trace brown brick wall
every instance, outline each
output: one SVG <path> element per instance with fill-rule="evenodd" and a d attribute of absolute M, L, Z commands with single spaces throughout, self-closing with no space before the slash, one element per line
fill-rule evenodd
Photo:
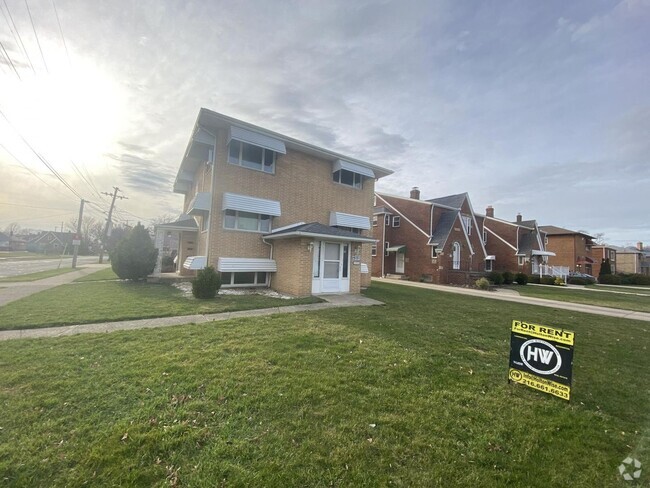
<path fill-rule="evenodd" d="M 218 257 L 253 257 L 270 258 L 272 248 L 262 242 L 262 233 L 228 230 L 223 228 L 223 211 L 222 207 L 223 193 L 228 192 L 280 201 L 282 215 L 272 219 L 272 229 L 300 222 L 318 222 L 329 225 L 330 212 L 335 211 L 371 217 L 374 191 L 374 179 L 364 179 L 362 190 L 332 182 L 331 162 L 287 148 L 287 155 L 277 155 L 274 175 L 229 164 L 227 160 L 227 130 L 220 130 L 217 135 L 214 176 L 208 165 L 202 165 L 196 170 L 191 190 L 185 197 L 184 211 L 197 191 L 210 191 L 212 177 L 214 182 L 210 220 L 210 248 L 206 249 L 206 234 L 199 234 L 194 253 L 208 254 L 208 264 L 217 267 Z M 309 258 L 305 274 L 298 266 L 305 264 L 294 260 L 294 267 L 287 266 L 293 261 L 288 260 L 274 277 L 271 286 L 279 291 L 281 286 L 287 293 L 299 295 L 311 293 L 311 276 L 312 262 Z M 351 292 L 353 285 L 352 279 L 356 280 L 354 287 L 358 293 L 360 285 L 366 286 L 370 285 L 370 274 L 360 277 L 360 266 L 351 266 Z M 372 270 L 371 244 L 363 244 L 361 252 L 363 262 Z M 290 285 L 293 275 L 304 275 L 309 278 L 309 286 L 299 280 Z M 282 247 L 278 241 L 274 241 L 274 259 L 278 254 L 276 250 Z M 289 277 L 282 276 L 289 269 Z"/>
<path fill-rule="evenodd" d="M 509 271 L 514 272 L 518 271 L 518 260 L 516 255 L 516 251 L 488 231 L 486 248 L 488 255 L 495 255 L 495 260 L 492 267 L 496 271 Z M 486 218 L 485 226 L 495 233 L 510 244 L 515 247 L 517 246 L 517 227 L 499 221 L 494 219 Z"/>
<path fill-rule="evenodd" d="M 305 296 L 311 294 L 311 290 L 312 278 L 311 274 L 312 268 L 312 254 L 309 250 L 309 244 L 312 239 L 304 238 L 295 238 L 276 241 L 274 248 L 274 256 L 277 266 L 277 272 L 272 275 L 271 287 L 279 292 L 297 296 Z"/>

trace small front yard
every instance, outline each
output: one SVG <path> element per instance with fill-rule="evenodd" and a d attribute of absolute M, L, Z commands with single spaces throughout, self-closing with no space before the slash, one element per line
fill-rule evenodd
<path fill-rule="evenodd" d="M 516 291 L 523 296 L 562 301 L 613 308 L 644 312 L 650 312 L 650 296 L 646 295 L 640 296 L 636 294 L 632 294 L 612 293 L 604 291 L 599 291 L 590 287 L 580 288 L 573 288 L 560 286 L 542 285 L 529 285 L 522 286 L 513 285 L 512 289 Z M 619 289 L 615 291 L 624 291 L 634 293 L 634 290 L 627 290 Z"/>
<path fill-rule="evenodd" d="M 198 300 L 184 296 L 180 290 L 168 284 L 135 283 L 119 281 L 90 282 L 66 284 L 33 295 L 0 307 L 0 330 L 5 330 L 48 327 L 75 324 L 118 321 L 145 318 L 214 313 L 256 309 L 321 302 L 319 298 L 311 297 L 292 299 L 282 299 L 256 295 L 238 296 L 221 295 L 213 300 Z"/>
<path fill-rule="evenodd" d="M 366 295 L 387 305 L 258 317 L 197 325 L 0 343 L 0 472 L 6 486 L 180 486 L 359 487 L 392 486 L 415 487 L 570 487 L 575 488 L 647 486 L 650 449 L 649 331 L 646 323 L 373 282 Z M 570 403 L 507 382 L 510 321 L 514 319 L 569 328 L 576 332 L 573 397 Z M 616 469 L 628 455 L 642 461 L 644 468 L 640 483 L 624 482 Z"/>

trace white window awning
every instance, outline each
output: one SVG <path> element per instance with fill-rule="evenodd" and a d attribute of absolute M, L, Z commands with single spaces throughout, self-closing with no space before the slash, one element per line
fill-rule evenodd
<path fill-rule="evenodd" d="M 355 228 L 366 230 L 370 230 L 370 221 L 369 217 L 357 215 L 338 212 L 330 212 L 330 221 L 329 225 L 332 226 Z"/>
<path fill-rule="evenodd" d="M 281 207 L 280 202 L 276 201 L 242 195 L 231 193 L 224 193 L 223 198 L 223 209 L 235 210 L 265 215 L 277 216 L 281 216 Z"/>
<path fill-rule="evenodd" d="M 183 264 L 183 268 L 187 269 L 194 270 L 204 269 L 207 264 L 207 256 L 190 256 L 186 258 Z"/>
<path fill-rule="evenodd" d="M 332 173 L 342 169 L 368 177 L 375 178 L 375 174 L 373 170 L 355 163 L 339 159 L 333 163 Z"/>
<path fill-rule="evenodd" d="M 233 258 L 219 257 L 217 269 L 220 272 L 276 272 L 277 270 L 276 260 L 259 258 Z"/>
<path fill-rule="evenodd" d="M 487 261 L 495 261 L 496 259 L 495 255 L 487 255 L 485 259 Z"/>
<path fill-rule="evenodd" d="M 286 148 L 284 142 L 278 139 L 256 132 L 236 126 L 231 126 L 228 142 L 229 144 L 231 140 L 235 140 L 260 147 L 282 154 L 286 154 Z"/>
<path fill-rule="evenodd" d="M 531 252 L 533 256 L 555 256 L 557 255 L 553 252 L 548 251 L 532 250 L 532 252 Z"/>
<path fill-rule="evenodd" d="M 394 246 L 386 248 L 386 251 L 389 252 L 396 252 L 405 253 L 406 249 L 406 246 L 404 245 L 397 245 L 399 246 Z"/>
<path fill-rule="evenodd" d="M 186 213 L 192 215 L 200 214 L 202 212 L 209 212 L 211 205 L 211 192 L 198 192 L 195 196 L 191 201 L 189 205 Z"/>

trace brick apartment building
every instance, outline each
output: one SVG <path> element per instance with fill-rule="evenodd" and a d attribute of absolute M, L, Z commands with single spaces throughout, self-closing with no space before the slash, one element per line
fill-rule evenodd
<path fill-rule="evenodd" d="M 409 198 L 376 192 L 373 220 L 373 234 L 378 243 L 373 249 L 373 276 L 397 275 L 405 279 L 443 284 L 469 284 L 491 266 L 482 241 L 482 229 L 475 217 L 469 197 L 466 193 L 422 201 L 418 188 L 412 188 Z"/>
<path fill-rule="evenodd" d="M 594 261 L 592 266 L 593 276 L 599 276 L 602 264 L 605 259 L 609 259 L 611 267 L 612 274 L 617 273 L 617 250 L 613 247 L 605 245 L 593 245 L 591 255 Z"/>
<path fill-rule="evenodd" d="M 638 241 L 635 247 L 631 246 L 621 248 L 616 250 L 617 262 L 617 272 L 622 273 L 626 273 L 650 275 L 650 252 L 644 250 L 643 243 Z"/>
<path fill-rule="evenodd" d="M 188 276 L 210 264 L 221 273 L 223 286 L 261 286 L 297 296 L 331 292 L 358 292 L 370 283 L 372 238 L 370 234 L 375 180 L 393 172 L 387 169 L 324 149 L 212 111 L 201 108 L 174 184 L 174 192 L 185 194 L 183 213 L 179 221 L 156 226 L 156 243 L 162 249 L 165 234 L 175 232 L 179 236 L 178 263 L 184 263 L 177 273 Z"/>
<path fill-rule="evenodd" d="M 549 258 L 549 264 L 555 266 L 563 266 L 568 267 L 570 272 L 587 273 L 585 274 L 594 275 L 594 265 L 596 260 L 592 257 L 593 237 L 580 231 L 574 231 L 554 226 L 542 226 L 538 229 L 546 234 L 545 249 L 552 252 L 556 255 Z"/>
<path fill-rule="evenodd" d="M 488 206 L 484 216 L 477 215 L 477 220 L 483 221 L 483 238 L 488 255 L 494 256 L 494 262 L 493 266 L 495 271 L 509 271 L 514 273 L 521 272 L 528 274 L 537 274 L 540 270 L 540 265 L 546 264 L 549 258 L 556 255 L 552 252 L 548 251 L 545 246 L 545 234 L 541 232 L 535 220 L 523 220 L 522 215 L 518 214 L 515 221 L 509 221 L 501 219 L 495 217 L 493 206 Z"/>

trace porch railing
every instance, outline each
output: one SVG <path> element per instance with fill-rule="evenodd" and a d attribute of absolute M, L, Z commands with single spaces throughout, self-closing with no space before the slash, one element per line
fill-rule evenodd
<path fill-rule="evenodd" d="M 536 275 L 545 276 L 561 277 L 565 281 L 567 280 L 569 273 L 569 267 L 565 266 L 553 266 L 544 264 L 532 263 L 532 274 Z"/>

